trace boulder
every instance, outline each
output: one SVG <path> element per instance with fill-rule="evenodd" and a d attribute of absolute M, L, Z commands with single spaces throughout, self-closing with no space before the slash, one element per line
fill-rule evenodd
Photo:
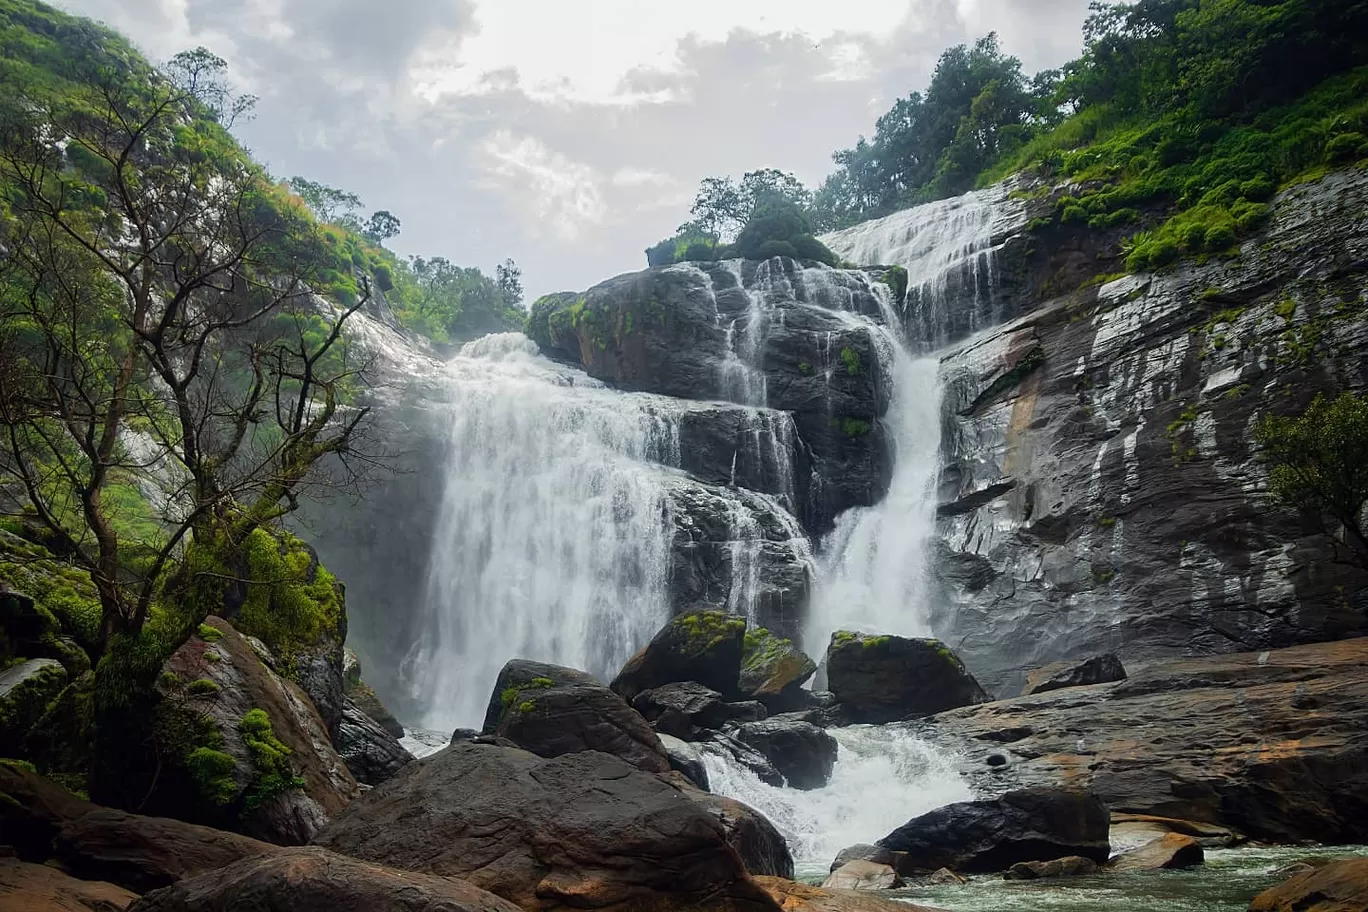
<path fill-rule="evenodd" d="M 1215 824 L 1148 815 L 1118 813 L 1112 812 L 1111 818 L 1110 840 L 1114 851 L 1123 851 L 1130 847 L 1142 846 L 1171 833 L 1177 833 L 1194 838 L 1202 848 L 1227 848 L 1240 845 L 1247 841 L 1246 837 L 1232 829 Z"/>
<path fill-rule="evenodd" d="M 773 877 L 757 877 L 756 881 L 785 912 L 938 912 L 929 907 L 878 897 L 868 892 L 820 887 Z"/>
<path fill-rule="evenodd" d="M 806 704 L 803 686 L 816 672 L 817 664 L 790 641 L 763 628 L 756 628 L 746 631 L 739 684 L 741 693 L 749 698 L 762 702 L 773 711 L 781 712 L 797 709 Z"/>
<path fill-rule="evenodd" d="M 762 782 L 775 787 L 784 787 L 784 778 L 774 767 L 766 756 L 743 742 L 729 732 L 714 732 L 708 741 L 709 749 L 726 752 L 736 764 L 746 768 Z"/>
<path fill-rule="evenodd" d="M 360 709 L 349 696 L 344 703 L 342 720 L 334 740 L 337 751 L 351 773 L 359 783 L 374 786 L 392 777 L 405 765 L 414 759 L 412 754 L 387 730 Z"/>
<path fill-rule="evenodd" d="M 0 579 L 0 668 L 18 659 L 50 658 L 60 661 L 70 678 L 75 678 L 91 669 L 90 657 L 77 642 L 63 633 L 62 623 L 49 611 L 26 594 L 10 591 Z M 27 558 L 23 565 L 37 578 L 45 577 L 48 572 L 58 576 L 62 571 L 62 565 Z M 0 531 L 0 555 L 10 547 L 22 550 L 33 545 L 15 542 L 6 532 Z M 52 587 L 59 590 L 65 587 L 60 584 Z M 68 587 L 71 582 L 62 580 Z"/>
<path fill-rule="evenodd" d="M 824 787 L 829 780 L 837 758 L 838 746 L 835 738 L 824 730 L 808 722 L 785 720 L 773 720 L 745 723 L 736 728 L 737 738 L 764 755 L 792 788 L 804 790 Z"/>
<path fill-rule="evenodd" d="M 1128 872 L 1186 868 L 1201 865 L 1205 861 L 1203 849 L 1195 838 L 1178 833 L 1170 833 L 1145 845 L 1118 855 L 1109 862 L 1108 866 L 1112 871 Z"/>
<path fill-rule="evenodd" d="M 405 729 L 383 703 L 373 689 L 367 683 L 358 681 L 354 684 L 346 684 L 345 689 L 346 695 L 354 705 L 379 725 L 394 738 L 398 739 L 404 737 Z"/>
<path fill-rule="evenodd" d="M 904 883 L 895 869 L 890 865 L 861 860 L 855 860 L 846 863 L 831 873 L 822 884 L 823 889 L 836 889 L 873 892 L 901 887 Z"/>
<path fill-rule="evenodd" d="M 829 870 L 833 872 L 852 861 L 867 861 L 871 863 L 897 867 L 899 862 L 898 854 L 882 846 L 865 844 L 857 844 L 841 850 L 831 864 Z"/>
<path fill-rule="evenodd" d="M 938 640 L 861 634 L 838 630 L 831 638 L 826 657 L 828 685 L 850 723 L 886 723 L 988 701 L 989 697 L 955 655 Z"/>
<path fill-rule="evenodd" d="M 899 872 L 905 874 L 930 872 L 943 867 L 967 873 L 1001 872 L 1022 861 L 1047 861 L 1077 854 L 1103 864 L 1109 855 L 1107 806 L 1093 793 L 1054 789 L 1028 789 L 1008 793 L 997 799 L 955 803 L 915 818 L 878 842 L 882 846 L 905 855 L 899 859 Z"/>
<path fill-rule="evenodd" d="M 693 682 L 681 682 L 662 685 L 639 693 L 632 702 L 635 710 L 648 720 L 654 730 L 686 740 L 695 740 L 701 733 L 721 729 L 729 723 L 751 721 L 765 718 L 767 714 L 764 705 L 757 702 L 727 703 L 717 691 Z"/>
<path fill-rule="evenodd" d="M 113 884 L 94 881 L 78 880 L 53 867 L 28 863 L 12 858 L 0 858 L 0 907 L 9 912 L 122 912 L 138 898 L 135 894 Z"/>
<path fill-rule="evenodd" d="M 96 806 L 32 771 L 16 765 L 0 763 L 0 844 L 11 846 L 20 859 L 41 863 L 51 857 L 53 841 L 62 824 L 95 810 Z"/>
<path fill-rule="evenodd" d="M 1002 876 L 1007 880 L 1029 880 L 1091 875 L 1099 872 L 1099 865 L 1093 859 L 1076 856 L 1069 856 L 1047 861 L 1036 861 L 1020 862 L 1011 866 Z"/>
<path fill-rule="evenodd" d="M 677 682 L 696 682 L 729 697 L 737 694 L 746 625 L 744 619 L 722 611 L 702 610 L 679 616 L 667 623 L 644 648 L 629 660 L 611 684 L 611 689 L 630 701 L 646 690 Z"/>
<path fill-rule="evenodd" d="M 19 746 L 27 733 L 43 715 L 49 705 L 67 685 L 68 675 L 61 662 L 50 658 L 39 658 L 23 661 L 0 672 L 0 744 Z"/>
<path fill-rule="evenodd" d="M 667 754 L 671 769 L 681 774 L 691 783 L 705 792 L 710 791 L 708 776 L 702 753 L 696 746 L 670 735 L 660 734 L 659 739 Z"/>
<path fill-rule="evenodd" d="M 1028 673 L 1026 694 L 1038 694 L 1070 687 L 1087 686 L 1126 680 L 1127 674 L 1120 660 L 1113 652 L 1091 658 L 1080 664 L 1058 663 Z"/>
<path fill-rule="evenodd" d="M 968 879 L 946 868 L 941 868 L 926 877 L 925 882 L 932 885 L 945 885 L 949 886 L 966 884 Z"/>
<path fill-rule="evenodd" d="M 753 875 L 768 875 L 790 878 L 794 877 L 794 862 L 786 840 L 764 815 L 740 801 L 700 790 L 679 773 L 673 772 L 665 777 L 674 783 L 692 800 L 713 815 L 723 826 L 728 844 L 736 851 L 747 871 Z"/>
<path fill-rule="evenodd" d="M 772 904 L 749 878 L 720 821 L 672 783 L 605 753 L 586 751 L 546 759 L 517 748 L 475 743 L 452 745 L 357 799 L 314 839 L 318 846 L 381 865 L 463 878 L 527 909 L 577 908 L 626 910 L 693 904 L 700 909 L 772 909 Z"/>
<path fill-rule="evenodd" d="M 988 790 L 1034 786 L 1083 788 L 1097 793 L 1114 811 L 1195 822 L 1235 836 L 1277 843 L 1363 844 L 1368 841 L 1368 716 L 1368 637 L 1266 651 L 1158 660 L 1133 668 L 1127 681 L 1004 700 L 943 713 L 917 726 L 918 732 L 961 758 L 960 769 L 973 789 Z M 983 762 L 991 754 L 1005 754 L 1010 762 L 1000 774 Z M 1314 700 L 1314 711 L 1297 704 Z"/>
<path fill-rule="evenodd" d="M 239 832 L 279 844 L 305 844 L 329 817 L 340 811 L 359 793 L 358 784 L 333 746 L 328 730 L 309 697 L 297 686 L 269 668 L 249 642 L 226 621 L 211 617 L 166 663 L 158 683 L 157 728 L 176 733 L 163 767 L 143 805 L 151 812 Z"/>
<path fill-rule="evenodd" d="M 669 758 L 651 726 L 617 694 L 588 675 L 574 670 L 517 660 L 500 673 L 483 731 L 545 758 L 583 751 L 598 751 L 616 756 L 647 772 L 664 773 L 670 769 Z M 489 728 L 492 713 L 495 725 Z"/>
<path fill-rule="evenodd" d="M 1361 857 L 1338 860 L 1295 876 L 1283 883 L 1259 894 L 1249 906 L 1249 912 L 1365 912 L 1368 908 L 1368 858 Z"/>
<path fill-rule="evenodd" d="M 248 859 L 147 895 L 133 905 L 129 912 L 229 912 L 233 910 L 289 910 L 293 912 L 506 912 L 519 912 L 517 906 L 462 881 L 436 876 L 393 870 L 311 847 L 282 849 L 272 855 Z"/>

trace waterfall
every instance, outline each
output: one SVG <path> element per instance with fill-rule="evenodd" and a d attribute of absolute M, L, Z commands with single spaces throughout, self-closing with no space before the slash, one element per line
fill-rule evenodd
<path fill-rule="evenodd" d="M 800 873 L 823 874 L 839 851 L 853 844 L 871 843 L 920 814 L 949 803 L 970 799 L 970 790 L 946 756 L 929 743 L 896 726 L 857 726 L 829 730 L 839 744 L 839 758 L 829 782 L 824 788 L 806 791 L 770 786 L 732 759 L 724 750 L 704 745 L 703 757 L 712 791 L 738 800 L 761 812 L 784 836 Z"/>
<path fill-rule="evenodd" d="M 667 479 L 657 463 L 677 463 L 678 439 L 668 400 L 613 391 L 583 374 L 545 360 L 522 334 L 499 334 L 471 342 L 448 365 L 449 379 L 459 398 L 450 408 L 448 480 L 429 562 L 422 637 L 405 662 L 403 673 L 415 702 L 427 709 L 423 724 L 434 729 L 479 724 L 498 670 L 507 659 L 520 655 L 609 675 L 668 618 L 672 527 Z"/>

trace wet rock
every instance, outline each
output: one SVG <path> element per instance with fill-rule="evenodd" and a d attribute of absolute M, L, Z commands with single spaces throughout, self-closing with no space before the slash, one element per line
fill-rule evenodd
<path fill-rule="evenodd" d="M 1249 906 L 1249 912 L 1361 912 L 1368 909 L 1368 858 L 1353 858 L 1334 861 L 1308 872 L 1297 875 L 1285 882 L 1258 895 Z"/>
<path fill-rule="evenodd" d="M 1004 880 L 1028 880 L 1091 875 L 1097 873 L 1099 869 L 1098 863 L 1092 859 L 1078 856 L 1068 856 L 1047 861 L 1036 861 L 1022 862 L 1012 865 L 1003 875 Z"/>
<path fill-rule="evenodd" d="M 966 878 L 946 868 L 940 868 L 926 877 L 925 882 L 932 885 L 962 885 L 968 882 Z"/>
<path fill-rule="evenodd" d="M 867 861 L 872 863 L 897 867 L 899 861 L 898 854 L 883 846 L 864 844 L 857 844 L 841 850 L 832 862 L 829 870 L 833 872 L 853 861 Z"/>
<path fill-rule="evenodd" d="M 885 723 L 987 701 L 987 695 L 955 655 L 938 640 L 880 636 L 839 631 L 832 636 L 826 658 L 828 684 L 848 721 L 856 723 Z"/>
<path fill-rule="evenodd" d="M 1288 843 L 1303 841 L 1348 844 L 1368 842 L 1368 744 L 1361 736 L 1368 727 L 1368 683 L 1361 671 L 1368 663 L 1368 637 L 1272 651 L 1157 661 L 1132 669 L 1128 681 L 1084 689 L 1070 689 L 949 711 L 918 725 L 918 731 L 964 757 L 963 772 L 976 788 L 1059 786 L 1091 789 L 1116 811 L 1210 824 L 1259 840 Z M 989 771 L 982 759 L 990 753 L 1008 753 L 1013 761 L 1000 773 Z M 1312 713 L 1292 706 L 1292 699 L 1299 691 L 1313 695 L 1322 706 Z"/>
<path fill-rule="evenodd" d="M 756 877 L 757 882 L 785 912 L 937 912 L 928 907 L 875 896 L 868 892 L 818 887 L 773 877 Z"/>
<path fill-rule="evenodd" d="M 373 786 L 391 778 L 405 765 L 414 759 L 411 753 L 387 730 L 360 709 L 349 697 L 345 699 L 342 721 L 335 737 L 337 750 L 349 770 L 358 782 Z"/>
<path fill-rule="evenodd" d="M 0 666 L 6 665 L 17 659 L 54 659 L 61 662 L 69 678 L 75 678 L 91 669 L 90 658 L 78 643 L 62 633 L 62 625 L 52 614 L 26 594 L 10 591 L 0 580 Z M 43 573 L 33 561 L 27 561 L 33 573 Z M 4 537 L 10 534 L 0 530 L 0 544 L 6 544 Z M 52 565 L 55 571 L 59 565 Z"/>
<path fill-rule="evenodd" d="M 19 745 L 29 730 L 43 715 L 48 706 L 67 685 L 68 675 L 62 664 L 55 659 L 42 658 L 26 660 L 0 672 L 0 744 Z"/>
<path fill-rule="evenodd" d="M 899 861 L 899 872 L 905 875 L 946 867 L 967 873 L 1002 871 L 1022 861 L 1047 861 L 1073 855 L 1084 856 L 1099 863 L 1107 861 L 1109 853 L 1107 808 L 1095 794 L 1059 789 L 1032 789 L 1006 793 L 999 799 L 954 803 L 917 817 L 878 842 L 884 847 L 905 854 Z"/>
<path fill-rule="evenodd" d="M 1026 694 L 1038 694 L 1069 687 L 1087 686 L 1126 680 L 1126 672 L 1119 658 L 1113 652 L 1095 657 L 1077 665 L 1062 663 L 1045 667 L 1028 674 Z"/>
<path fill-rule="evenodd" d="M 816 663 L 795 646 L 791 640 L 778 636 L 763 627 L 746 631 L 739 685 L 741 692 L 748 697 L 766 704 L 771 710 L 783 712 L 800 708 L 807 704 L 802 686 L 816 671 Z"/>
<path fill-rule="evenodd" d="M 394 870 L 313 848 L 283 849 L 270 856 L 248 859 L 149 894 L 133 905 L 129 912 L 204 912 L 234 909 L 287 909 L 298 912 L 519 912 L 519 907 L 464 882 L 449 878 Z"/>
<path fill-rule="evenodd" d="M 744 619 L 721 611 L 698 611 L 674 618 L 654 636 L 650 643 L 629 660 L 611 684 L 611 689 L 630 702 L 644 691 L 672 683 L 695 682 L 718 692 L 725 697 L 737 694 L 746 623 Z"/>
<path fill-rule="evenodd" d="M 1111 841 L 1114 851 L 1123 846 L 1140 846 L 1171 833 L 1177 833 L 1194 838 L 1204 848 L 1227 848 L 1240 845 L 1247 841 L 1246 837 L 1232 829 L 1214 824 L 1148 815 L 1113 813 L 1111 817 Z"/>
<path fill-rule="evenodd" d="M 671 769 L 683 775 L 688 781 L 705 792 L 710 791 L 708 776 L 702 754 L 694 745 L 673 736 L 665 734 L 658 734 L 659 739 L 667 754 Z"/>
<path fill-rule="evenodd" d="M 873 892 L 901 887 L 903 883 L 901 878 L 893 867 L 869 861 L 855 860 L 846 863 L 835 870 L 825 879 L 822 885 L 823 889 L 834 889 Z"/>
<path fill-rule="evenodd" d="M 455 729 L 452 734 L 449 743 L 454 744 L 465 742 L 469 742 L 481 737 L 481 732 L 471 729 Z"/>
<path fill-rule="evenodd" d="M 136 894 L 112 884 L 95 881 L 78 880 L 53 867 L 27 863 L 11 858 L 0 858 L 0 906 L 9 912 L 121 912 L 137 899 Z"/>
<path fill-rule="evenodd" d="M 749 873 L 753 875 L 766 875 L 790 878 L 794 877 L 794 862 L 786 840 L 764 815 L 739 801 L 699 789 L 679 772 L 672 772 L 665 777 L 680 787 L 684 794 L 714 817 L 722 824 L 728 844 L 735 850 Z"/>
<path fill-rule="evenodd" d="M 706 743 L 708 750 L 725 752 L 736 764 L 745 767 L 764 783 L 777 787 L 782 787 L 786 784 L 784 778 L 765 755 L 743 742 L 731 732 L 713 732 Z"/>
<path fill-rule="evenodd" d="M 823 729 L 803 721 L 776 720 L 745 723 L 736 728 L 736 737 L 765 756 L 791 787 L 802 790 L 821 788 L 827 784 L 837 758 L 838 748 L 836 740 Z"/>
<path fill-rule="evenodd" d="M 720 821 L 673 784 L 610 755 L 586 751 L 546 759 L 518 749 L 485 744 L 457 744 L 409 768 L 405 773 L 358 798 L 314 840 L 318 846 L 379 864 L 461 878 L 530 910 L 557 907 L 628 910 L 666 903 L 693 904 L 702 909 L 770 909 L 768 901 L 747 875 Z"/>
<path fill-rule="evenodd" d="M 348 649 L 344 653 L 343 687 L 345 696 L 360 710 L 396 739 L 404 738 L 405 730 L 371 687 L 361 679 L 361 664 L 354 652 Z"/>
<path fill-rule="evenodd" d="M 215 632 L 193 635 L 167 662 L 158 685 L 162 698 L 157 710 L 161 727 L 184 732 L 186 755 L 166 758 L 171 765 L 159 775 L 144 805 L 149 811 L 235 831 L 280 844 L 302 844 L 359 793 L 358 785 L 333 746 L 326 727 L 308 696 L 297 686 L 268 668 L 253 648 L 227 621 L 210 617 L 205 625 Z"/>
<path fill-rule="evenodd" d="M 633 707 L 648 720 L 656 731 L 687 740 L 696 740 L 700 733 L 720 729 L 729 724 L 763 719 L 768 715 L 764 705 L 757 702 L 730 703 L 725 701 L 720 693 L 693 682 L 663 685 L 638 694 L 633 701 Z"/>
<path fill-rule="evenodd" d="M 546 758 L 584 751 L 598 751 L 620 757 L 639 769 L 662 774 L 670 769 L 668 756 L 648 722 L 621 697 L 590 676 L 577 670 L 517 660 L 507 664 L 500 674 L 491 701 L 484 732 Z M 497 723 L 489 729 L 491 717 Z"/>
<path fill-rule="evenodd" d="M 1108 865 L 1111 870 L 1126 872 L 1189 868 L 1203 864 L 1205 860 L 1203 849 L 1195 838 L 1178 833 L 1170 833 L 1141 847 L 1125 852 L 1111 860 Z"/>

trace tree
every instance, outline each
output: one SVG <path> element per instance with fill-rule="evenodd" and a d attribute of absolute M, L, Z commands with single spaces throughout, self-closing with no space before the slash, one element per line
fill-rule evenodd
<path fill-rule="evenodd" d="M 496 267 L 496 283 L 502 296 L 503 302 L 507 307 L 518 307 L 524 299 L 524 292 L 521 280 L 522 271 L 510 257 Z"/>
<path fill-rule="evenodd" d="M 342 330 L 368 295 L 346 308 L 325 308 L 308 289 L 318 270 L 334 267 L 309 215 L 289 204 L 218 122 L 222 112 L 246 110 L 221 80 L 225 64 L 202 49 L 176 58 L 163 72 L 134 77 L 114 69 L 83 73 L 65 104 L 41 96 L 11 98 L 0 112 L 0 185 L 8 189 L 0 279 L 0 412 L 5 438 L 0 445 L 0 476 L 53 543 L 89 574 L 101 599 L 101 649 L 118 635 L 138 636 L 168 577 L 188 568 L 188 548 L 232 548 L 294 508 L 326 457 L 335 456 L 349 472 L 364 436 L 367 409 L 344 404 L 366 367 L 349 350 Z M 133 561 L 107 496 L 112 486 L 149 468 L 147 456 L 129 443 L 135 435 L 150 440 L 173 486 L 159 516 L 164 534 Z"/>
<path fill-rule="evenodd" d="M 375 245 L 382 245 L 387 241 L 399 235 L 401 230 L 401 220 L 386 210 L 379 210 L 371 216 L 364 226 L 363 235 Z"/>
<path fill-rule="evenodd" d="M 319 221 L 334 224 L 360 224 L 354 212 L 362 207 L 362 201 L 356 194 L 340 190 L 321 183 L 312 181 L 300 176 L 294 176 L 287 181 L 292 191 L 299 196 Z"/>
<path fill-rule="evenodd" d="M 680 227 L 679 234 L 698 233 L 711 237 L 716 244 L 729 240 L 744 222 L 749 213 L 740 190 L 729 177 L 709 177 L 702 181 L 690 212 L 694 218 L 692 224 Z"/>
<path fill-rule="evenodd" d="M 1269 491 L 1278 501 L 1301 510 L 1316 519 L 1348 561 L 1368 570 L 1368 537 L 1363 520 L 1368 497 L 1368 396 L 1346 392 L 1332 400 L 1320 394 L 1301 417 L 1268 416 L 1256 429 L 1255 437 L 1269 470 Z"/>

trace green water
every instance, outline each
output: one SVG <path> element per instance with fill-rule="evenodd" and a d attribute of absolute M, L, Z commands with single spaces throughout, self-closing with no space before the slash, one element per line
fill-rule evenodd
<path fill-rule="evenodd" d="M 1205 865 L 1190 870 L 1118 874 L 1036 881 L 1003 881 L 1000 876 L 973 877 L 967 885 L 916 887 L 882 894 L 956 912 L 1109 912 L 1114 909 L 1129 912 L 1244 912 L 1254 896 L 1283 879 L 1275 872 L 1298 861 L 1368 855 L 1368 847 L 1300 848 L 1279 847 L 1207 850 Z"/>

